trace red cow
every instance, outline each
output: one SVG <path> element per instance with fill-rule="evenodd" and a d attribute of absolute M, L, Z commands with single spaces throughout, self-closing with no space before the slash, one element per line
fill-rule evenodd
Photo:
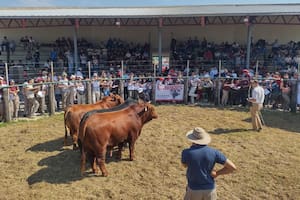
<path fill-rule="evenodd" d="M 111 94 L 110 96 L 106 96 L 101 100 L 94 104 L 81 104 L 73 105 L 69 107 L 65 110 L 64 116 L 65 128 L 65 134 L 64 145 L 68 144 L 67 143 L 67 128 L 68 128 L 73 141 L 73 149 L 76 149 L 78 146 L 78 138 L 79 124 L 82 117 L 85 113 L 92 110 L 101 109 L 105 109 L 113 107 L 122 104 L 124 101 L 122 97 L 116 94 Z"/>
<path fill-rule="evenodd" d="M 79 138 L 82 143 L 81 166 L 81 173 L 83 174 L 85 170 L 86 157 L 92 158 L 90 159 L 93 171 L 95 174 L 97 171 L 96 162 L 99 166 L 103 176 L 107 176 L 108 173 L 105 167 L 105 158 L 106 152 L 108 147 L 111 148 L 118 145 L 119 151 L 119 158 L 121 158 L 121 153 L 124 142 L 129 142 L 130 160 L 134 160 L 134 146 L 137 139 L 141 132 L 143 125 L 148 122 L 158 117 L 155 111 L 154 106 L 149 103 L 137 103 L 118 111 L 98 113 L 92 115 L 85 120 L 80 126 L 79 134 Z"/>

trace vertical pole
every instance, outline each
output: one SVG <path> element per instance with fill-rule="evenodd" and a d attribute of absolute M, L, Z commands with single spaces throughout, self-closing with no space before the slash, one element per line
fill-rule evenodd
<path fill-rule="evenodd" d="M 292 113 L 296 113 L 297 109 L 297 99 L 299 94 L 298 93 L 299 80 L 292 80 L 291 83 L 292 83 L 291 86 L 291 100 L 290 104 L 291 110 Z"/>
<path fill-rule="evenodd" d="M 75 68 L 75 72 L 77 71 L 78 65 L 78 52 L 77 41 L 77 37 L 78 31 L 76 25 L 74 25 L 73 37 L 74 49 L 74 58 Z"/>
<path fill-rule="evenodd" d="M 49 113 L 50 111 L 49 115 L 51 116 L 55 114 L 55 107 L 56 103 L 55 100 L 54 85 L 54 77 L 53 62 L 50 63 L 51 71 L 51 82 L 49 86 L 49 92 L 48 90 L 49 94 L 48 93 L 49 97 L 49 105 L 46 106 L 49 106 Z"/>
<path fill-rule="evenodd" d="M 119 84 L 120 91 L 119 89 L 120 93 L 120 96 L 124 99 L 125 98 L 124 93 L 124 78 L 123 80 L 124 74 L 124 63 L 122 59 L 121 64 L 121 68 L 120 79 L 121 77 L 120 82 L 120 86 Z"/>
<path fill-rule="evenodd" d="M 51 70 L 51 80 L 53 83 L 54 77 L 54 73 L 53 66 L 53 62 L 52 60 L 50 64 Z"/>
<path fill-rule="evenodd" d="M 162 72 L 162 31 L 161 27 L 158 27 L 158 53 L 159 69 L 159 74 L 163 73 Z"/>
<path fill-rule="evenodd" d="M 4 121 L 6 122 L 10 122 L 11 120 L 11 109 L 9 97 L 9 88 L 3 88 L 3 100 L 4 116 Z"/>
<path fill-rule="evenodd" d="M 217 102 L 218 100 L 217 104 L 218 106 L 220 105 L 220 101 L 221 97 L 220 99 L 221 93 L 221 74 L 222 62 L 223 61 L 219 60 L 219 65 L 218 69 L 219 71 L 218 76 L 218 80 L 217 84 L 218 83 L 216 88 L 217 90 Z"/>
<path fill-rule="evenodd" d="M 152 99 L 150 100 L 154 101 L 155 104 L 156 102 L 156 97 L 155 99 L 156 91 L 156 67 L 157 66 L 153 65 L 153 71 L 152 86 Z"/>
<path fill-rule="evenodd" d="M 247 38 L 247 50 L 246 54 L 247 52 L 246 57 L 246 68 L 249 69 L 250 65 L 250 60 L 251 44 L 252 30 L 252 26 L 254 26 L 250 24 L 248 25 Z"/>
<path fill-rule="evenodd" d="M 90 81 L 91 79 L 91 63 L 92 62 L 88 61 L 88 77 Z"/>
<path fill-rule="evenodd" d="M 191 61 L 187 60 L 187 68 L 186 73 L 187 71 L 186 75 L 184 87 L 184 103 L 187 104 L 188 104 L 188 100 L 189 86 L 189 68 L 190 62 Z"/>
<path fill-rule="evenodd" d="M 6 61 L 5 65 L 5 69 L 6 77 L 7 86 L 9 83 L 9 76 L 8 72 L 9 74 L 8 69 L 8 64 Z"/>
<path fill-rule="evenodd" d="M 50 111 L 49 115 L 51 116 L 55 114 L 55 106 L 56 104 L 54 90 L 54 86 L 53 79 L 51 84 L 50 82 L 49 88 L 49 92 L 48 90 L 49 94 L 48 93 L 49 97 L 49 105 L 46 106 L 49 106 L 49 113 Z"/>
<path fill-rule="evenodd" d="M 92 102 L 92 93 L 91 80 L 88 80 L 86 83 L 86 92 L 87 90 L 86 95 L 86 102 L 87 104 L 91 104 Z"/>
<path fill-rule="evenodd" d="M 256 63 L 256 67 L 255 76 L 257 80 L 259 74 L 258 69 L 258 65 L 259 63 L 257 59 Z"/>

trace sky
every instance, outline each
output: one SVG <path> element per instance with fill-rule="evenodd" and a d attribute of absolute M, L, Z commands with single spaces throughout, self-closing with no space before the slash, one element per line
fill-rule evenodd
<path fill-rule="evenodd" d="M 192 5 L 204 5 L 227 4 L 278 4 L 285 3 L 283 4 L 292 3 L 300 3 L 300 0 L 250 0 L 252 1 L 246 0 L 220 0 L 212 2 L 211 0 L 0 0 L 0 8 L 7 7 L 130 7 L 153 6 L 169 6 Z"/>

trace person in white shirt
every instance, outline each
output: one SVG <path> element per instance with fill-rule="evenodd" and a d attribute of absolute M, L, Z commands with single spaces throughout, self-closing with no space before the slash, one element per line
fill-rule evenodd
<path fill-rule="evenodd" d="M 262 130 L 262 124 L 260 116 L 260 111 L 263 107 L 264 100 L 265 96 L 264 93 L 264 89 L 259 85 L 258 80 L 253 80 L 251 81 L 252 93 L 252 97 L 247 99 L 249 100 L 248 101 L 252 103 L 252 105 L 250 108 L 252 123 L 253 130 L 260 131 Z"/>

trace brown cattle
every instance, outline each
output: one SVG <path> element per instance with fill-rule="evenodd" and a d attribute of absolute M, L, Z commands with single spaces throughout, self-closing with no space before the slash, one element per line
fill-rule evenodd
<path fill-rule="evenodd" d="M 87 118 L 80 126 L 79 134 L 79 138 L 82 143 L 81 166 L 81 173 L 83 174 L 85 170 L 86 157 L 88 156 L 90 159 L 92 167 L 94 173 L 97 171 L 96 166 L 96 162 L 99 166 L 103 176 L 107 176 L 108 175 L 107 171 L 105 167 L 105 159 L 107 148 L 111 148 L 118 145 L 119 151 L 119 158 L 121 158 L 121 153 L 123 145 L 127 141 L 129 144 L 130 160 L 134 160 L 134 146 L 137 139 L 141 132 L 143 125 L 153 119 L 158 117 L 153 106 L 149 103 L 137 103 L 118 111 L 98 113 L 96 113 Z M 94 160 L 96 161 L 94 164 Z"/>
<path fill-rule="evenodd" d="M 64 116 L 65 128 L 65 134 L 64 145 L 68 144 L 67 143 L 67 128 L 68 128 L 73 141 L 73 149 L 76 149 L 78 145 L 78 138 L 79 124 L 82 117 L 85 113 L 92 110 L 101 109 L 105 109 L 113 107 L 122 104 L 124 101 L 122 97 L 116 94 L 112 94 L 109 96 L 107 96 L 102 99 L 94 104 L 81 104 L 73 105 L 69 107 L 65 110 Z"/>

